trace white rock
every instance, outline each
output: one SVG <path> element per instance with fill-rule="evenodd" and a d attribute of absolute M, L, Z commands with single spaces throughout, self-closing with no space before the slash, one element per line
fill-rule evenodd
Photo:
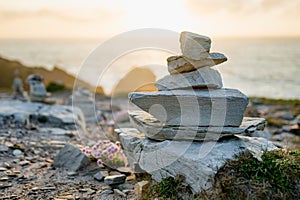
<path fill-rule="evenodd" d="M 195 60 L 182 56 L 172 56 L 167 59 L 168 65 L 168 70 L 170 74 L 184 73 L 187 72 L 193 71 L 200 68 L 205 67 L 211 67 L 222 63 L 226 61 L 227 61 L 227 57 L 224 54 L 220 53 L 209 53 L 203 58 L 199 60 Z"/>
<path fill-rule="evenodd" d="M 23 152 L 20 150 L 18 149 L 14 149 L 16 150 L 12 150 L 14 151 L 12 152 L 14 156 L 18 157 L 23 155 Z"/>
<path fill-rule="evenodd" d="M 244 112 L 248 103 L 248 97 L 238 90 L 232 89 L 218 89 L 216 90 L 213 89 L 209 90 L 177 90 L 169 91 L 147 92 L 134 92 L 129 94 L 129 100 L 143 110 L 149 113 L 159 120 L 167 125 L 175 125 L 180 126 L 184 125 L 203 126 L 217 126 L 221 127 L 226 126 L 234 126 L 239 127 L 242 121 Z"/>
<path fill-rule="evenodd" d="M 216 140 L 237 134 L 242 135 L 246 135 L 247 129 L 252 128 L 260 127 L 265 125 L 265 119 L 261 118 L 253 118 L 245 117 L 240 127 L 214 127 L 192 126 L 169 126 L 165 125 L 160 122 L 155 118 L 149 114 L 143 111 L 130 111 L 129 114 L 131 120 L 131 124 L 147 137 L 151 139 L 162 141 L 167 139 L 172 140 L 180 140 L 193 141 L 191 140 L 199 141 Z"/>
<path fill-rule="evenodd" d="M 180 33 L 180 47 L 183 55 L 191 59 L 197 60 L 201 60 L 199 59 L 203 58 L 203 54 L 204 52 L 204 57 L 206 57 L 205 54 L 210 51 L 211 44 L 211 40 L 209 37 L 200 35 L 193 33 L 185 31 Z"/>
<path fill-rule="evenodd" d="M 220 142 L 200 142 L 172 141 L 168 140 L 161 142 L 150 140 L 137 133 L 131 132 L 126 129 L 121 129 L 124 131 L 120 135 L 121 143 L 124 148 L 126 156 L 133 158 L 129 164 L 132 165 L 132 161 L 138 163 L 143 170 L 152 175 L 152 178 L 159 182 L 163 179 L 170 177 L 174 178 L 178 175 L 185 176 L 185 183 L 189 185 L 194 193 L 198 193 L 211 187 L 215 176 L 219 169 L 225 164 L 227 160 L 232 160 L 243 152 L 249 151 L 255 157 L 260 158 L 262 152 L 276 149 L 276 147 L 265 139 L 261 138 L 255 138 L 239 136 L 234 139 Z"/>
<path fill-rule="evenodd" d="M 119 184 L 123 184 L 125 181 L 126 180 L 126 176 L 123 174 L 119 174 L 121 175 L 114 175 L 108 176 L 104 178 L 104 183 L 105 183 L 109 185 Z"/>
<path fill-rule="evenodd" d="M 169 75 L 166 76 L 156 82 L 155 85 L 158 89 L 159 90 L 169 90 L 189 88 L 222 88 L 223 84 L 222 83 L 222 79 L 220 73 L 216 70 L 212 69 L 208 67 L 204 67 L 194 71 L 186 73 L 181 74 Z"/>

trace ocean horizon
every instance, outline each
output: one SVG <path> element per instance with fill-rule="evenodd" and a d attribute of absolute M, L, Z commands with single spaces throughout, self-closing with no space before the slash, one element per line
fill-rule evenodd
<path fill-rule="evenodd" d="M 219 70 L 222 76 L 224 87 L 229 88 L 236 88 L 240 90 L 248 96 L 254 96 L 271 98 L 294 99 L 300 99 L 300 89 L 299 91 L 300 80 L 298 76 L 300 73 L 300 38 L 219 38 L 213 39 L 211 52 L 219 52 L 224 54 L 228 57 L 228 61 L 214 67 Z M 38 66 L 51 69 L 56 65 L 73 75 L 77 75 L 84 63 L 92 51 L 96 49 L 104 40 L 80 40 L 70 39 L 66 40 L 58 39 L 0 39 L 0 56 L 6 58 L 19 61 L 25 65 L 34 67 Z M 104 89 L 106 93 L 110 93 L 111 90 L 126 73 L 134 67 L 149 67 L 154 73 L 158 79 L 168 74 L 166 59 L 172 53 L 155 50 L 141 50 L 139 51 L 126 54 L 113 60 L 110 66 L 90 66 L 90 73 L 82 74 L 78 77 L 94 85 L 100 84 Z M 98 67 L 103 68 L 103 74 L 98 74 L 99 78 L 98 84 L 92 81 L 91 76 L 94 76 L 93 71 L 97 71 Z M 109 56 L 110 53 L 108 49 L 107 54 L 102 56 Z"/>

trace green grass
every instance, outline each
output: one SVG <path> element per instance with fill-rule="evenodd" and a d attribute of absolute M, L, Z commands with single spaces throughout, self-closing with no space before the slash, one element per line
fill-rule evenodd
<path fill-rule="evenodd" d="M 177 199 L 178 197 L 178 191 L 180 184 L 180 182 L 172 178 L 168 178 L 161 181 L 161 182 L 153 186 L 152 189 L 157 192 L 158 196 L 163 198 L 166 199 L 166 198 Z"/>
<path fill-rule="evenodd" d="M 183 184 L 181 177 L 179 176 L 180 177 L 172 178 L 171 177 L 161 180 L 163 181 L 154 184 L 150 187 L 149 187 L 148 191 L 144 194 L 142 199 L 155 199 L 159 200 L 172 199 L 170 200 L 177 199 L 193 199 L 193 196 L 191 191 L 189 187 Z"/>
<path fill-rule="evenodd" d="M 45 116 L 39 115 L 37 119 L 38 121 L 38 122 L 42 123 L 46 123 L 48 120 L 49 119 Z"/>
<path fill-rule="evenodd" d="M 260 97 L 250 97 L 250 101 L 253 102 L 260 102 L 256 104 L 265 104 L 282 105 L 300 105 L 300 100 L 296 99 L 275 99 Z"/>
<path fill-rule="evenodd" d="M 241 165 L 239 171 L 242 175 L 249 179 L 255 179 L 261 182 L 268 181 L 271 185 L 280 189 L 287 192 L 293 192 L 296 184 L 293 180 L 299 179 L 300 171 L 300 151 L 292 151 L 288 152 L 283 150 L 277 151 L 271 151 L 263 154 L 262 158 L 262 162 L 261 162 L 254 158 L 250 158 Z"/>
<path fill-rule="evenodd" d="M 259 161 L 248 153 L 243 154 L 233 161 L 229 161 L 222 169 L 220 169 L 216 177 L 216 183 L 214 187 L 219 190 L 209 191 L 202 194 L 215 199 L 300 199 L 300 151 L 298 150 L 291 151 L 281 150 L 277 150 L 275 151 L 265 152 L 262 156 L 262 161 Z"/>
<path fill-rule="evenodd" d="M 280 128 L 285 125 L 286 125 L 290 124 L 285 120 L 279 118 L 275 118 L 267 117 L 266 119 L 268 127 L 269 126 L 273 126 L 279 128 Z"/>
<path fill-rule="evenodd" d="M 50 93 L 61 91 L 66 89 L 65 85 L 58 83 L 54 82 L 50 82 L 47 86 L 46 88 L 47 92 L 52 92 Z"/>

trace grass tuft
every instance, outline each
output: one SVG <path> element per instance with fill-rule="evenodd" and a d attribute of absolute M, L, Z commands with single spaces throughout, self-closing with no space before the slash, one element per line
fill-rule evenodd
<path fill-rule="evenodd" d="M 220 170 L 216 176 L 216 183 L 214 187 L 219 189 L 212 191 L 206 192 L 202 194 L 217 199 L 300 199 L 300 151 L 298 150 L 289 151 L 285 150 L 276 150 L 274 151 L 265 152 L 262 156 L 262 161 L 259 161 L 249 153 L 245 153 L 239 156 L 236 160 L 230 161 Z"/>

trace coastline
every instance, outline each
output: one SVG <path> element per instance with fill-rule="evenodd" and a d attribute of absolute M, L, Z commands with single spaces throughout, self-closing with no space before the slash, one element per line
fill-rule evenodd
<path fill-rule="evenodd" d="M 18 71 L 20 78 L 22 79 L 25 90 L 28 90 L 28 86 L 25 83 L 27 76 L 31 74 L 38 74 L 43 76 L 45 87 L 51 83 L 58 83 L 64 85 L 68 89 L 73 89 L 75 81 L 77 86 L 84 87 L 92 91 L 96 91 L 96 93 L 104 95 L 104 92 L 101 86 L 96 88 L 88 83 L 84 81 L 79 79 L 73 75 L 70 74 L 64 70 L 60 67 L 56 66 L 51 70 L 46 69 L 45 67 L 39 66 L 26 66 L 21 62 L 17 60 L 10 60 L 1 56 L 0 57 L 0 72 L 3 77 L 0 81 L 0 89 L 6 91 L 12 91 L 12 85 L 15 74 L 15 71 Z"/>
<path fill-rule="evenodd" d="M 11 88 L 14 75 L 14 70 L 19 68 L 20 72 L 24 84 L 27 76 L 32 73 L 36 73 L 44 76 L 45 80 L 45 86 L 51 82 L 60 82 L 64 84 L 68 89 L 73 89 L 75 79 L 77 85 L 87 88 L 92 92 L 96 91 L 97 94 L 106 95 L 110 95 L 105 92 L 103 85 L 97 87 L 85 81 L 78 78 L 74 75 L 69 73 L 62 67 L 54 66 L 52 70 L 48 70 L 46 67 L 38 65 L 36 66 L 30 66 L 23 64 L 23 62 L 17 59 L 9 59 L 1 55 L 0 56 L 0 67 L 1 65 L 0 71 L 1 75 L 6 78 L 0 80 L 0 90 L 5 91 L 9 91 L 13 90 Z M 298 98 L 271 98 L 266 96 L 256 95 L 248 95 L 251 99 L 255 99 L 255 98 L 267 101 L 267 102 L 274 101 L 278 103 L 289 102 L 291 103 L 300 101 L 300 97 Z M 24 85 L 26 90 L 27 88 L 26 83 Z M 132 69 L 137 69 L 136 67 Z"/>
<path fill-rule="evenodd" d="M 212 51 L 219 50 L 228 56 L 228 62 L 216 67 L 222 74 L 224 87 L 229 88 L 238 88 L 248 96 L 256 96 L 273 98 L 294 99 L 300 99 L 300 94 L 297 86 L 300 84 L 299 80 L 296 75 L 300 73 L 299 56 L 299 48 L 300 40 L 296 38 L 256 39 L 234 39 L 236 38 L 226 39 L 216 38 L 216 42 L 212 44 Z M 27 40 L 25 39 L 21 41 L 17 40 L 0 41 L 0 54 L 6 58 L 11 58 L 21 61 L 24 65 L 33 66 L 42 66 L 48 69 L 52 69 L 54 65 L 60 66 L 60 68 L 75 76 L 83 66 L 85 61 L 89 56 L 103 41 L 65 41 L 62 39 L 54 39 L 50 42 L 42 39 L 37 39 Z M 103 71 L 106 66 L 90 66 L 87 73 L 79 74 L 79 78 L 94 86 L 98 82 L 108 94 L 123 76 L 130 70 L 130 66 L 146 66 L 150 63 L 162 65 L 158 67 L 150 67 L 158 79 L 167 74 L 167 70 L 163 69 L 166 65 L 165 59 L 168 55 L 162 55 L 158 52 L 151 51 L 151 54 L 147 52 L 134 53 L 117 60 L 103 76 L 101 74 L 101 82 L 98 81 L 96 72 Z M 101 56 L 106 57 L 110 55 L 110 49 Z M 99 63 L 96 59 L 94 63 Z M 135 42 L 133 40 L 128 42 Z"/>

